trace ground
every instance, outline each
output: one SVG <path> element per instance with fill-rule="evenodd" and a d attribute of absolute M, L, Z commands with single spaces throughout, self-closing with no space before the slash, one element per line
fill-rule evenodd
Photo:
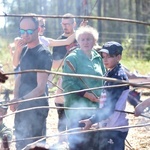
<path fill-rule="evenodd" d="M 146 127 L 132 128 L 129 130 L 129 135 L 128 133 L 127 140 L 126 145 L 127 145 L 125 150 L 149 150 L 150 148 L 150 126 Z M 50 135 L 57 135 L 58 131 L 57 130 L 57 114 L 56 109 L 50 109 L 47 122 L 47 134 Z M 128 115 L 130 125 L 135 125 L 141 123 L 146 123 L 146 121 L 150 123 L 149 120 L 142 117 L 134 117 L 134 115 L 130 115 L 132 114 Z M 14 116 L 12 115 L 5 118 L 5 121 L 8 126 L 12 128 L 13 126 L 13 120 Z M 57 143 L 58 137 L 58 136 L 54 136 L 47 138 L 47 141 L 49 145 L 53 145 L 53 144 Z M 127 104 L 127 111 L 133 112 L 134 110 L 134 109 L 131 105 Z M 49 100 L 50 106 L 55 106 L 54 103 L 53 99 L 51 99 Z M 14 145 L 14 141 L 10 146 L 10 150 L 15 150 Z M 147 98 L 148 97 L 142 97 L 143 100 Z M 11 113 L 10 111 L 7 113 Z M 61 148 L 59 149 L 61 150 Z"/>

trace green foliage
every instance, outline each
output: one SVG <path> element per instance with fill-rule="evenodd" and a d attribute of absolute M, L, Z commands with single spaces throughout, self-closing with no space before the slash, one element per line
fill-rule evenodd
<path fill-rule="evenodd" d="M 143 59 L 143 57 L 140 57 L 141 55 L 139 51 L 137 55 L 139 56 L 138 58 L 136 57 L 134 52 L 133 52 L 131 48 L 131 50 L 129 49 L 127 49 L 124 51 L 123 52 L 121 63 L 125 66 L 132 72 L 137 71 L 141 74 L 145 75 L 150 74 L 150 64 L 149 66 L 150 62 L 147 60 Z M 126 42 L 127 46 L 128 47 L 130 48 L 130 45 L 128 45 L 129 43 L 127 44 Z"/>
<path fill-rule="evenodd" d="M 145 74 L 150 74 L 150 69 L 149 60 L 147 60 L 143 59 L 143 58 L 140 51 L 136 51 L 138 52 L 136 54 L 132 48 L 132 40 L 131 38 L 127 38 L 123 41 L 122 45 L 124 49 L 121 62 L 122 62 L 122 64 L 126 66 L 130 71 L 131 69 L 131 72 L 137 71 L 141 74 L 147 75 Z M 149 51 L 150 53 L 150 50 Z"/>
<path fill-rule="evenodd" d="M 12 68 L 12 60 L 8 46 L 8 42 L 7 44 L 6 40 L 0 38 L 0 64 L 2 64 L 4 68 L 4 70 L 9 71 L 13 70 L 12 69 L 11 66 Z"/>
<path fill-rule="evenodd" d="M 144 55 L 145 57 L 144 58 L 149 61 L 150 61 L 150 35 L 149 35 L 147 44 L 145 46 Z M 149 34 L 150 32 L 150 27 L 148 28 L 149 30 Z"/>
<path fill-rule="evenodd" d="M 145 58 L 146 60 L 150 61 L 150 44 L 148 45 L 146 45 L 146 49 L 144 50 Z"/>
<path fill-rule="evenodd" d="M 13 70 L 12 60 L 12 56 L 11 56 L 8 46 L 8 42 L 7 44 L 6 40 L 0 38 L 0 64 L 2 65 L 4 73 L 5 72 L 12 72 Z M 12 76 L 9 76 L 9 80 L 6 81 L 6 83 L 1 85 L 1 90 L 8 89 L 9 89 L 13 90 L 14 86 L 14 75 L 10 75 Z"/>

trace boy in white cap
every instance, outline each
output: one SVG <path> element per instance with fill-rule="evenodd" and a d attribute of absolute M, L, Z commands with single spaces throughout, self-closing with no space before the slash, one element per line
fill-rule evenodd
<path fill-rule="evenodd" d="M 103 127 L 117 127 L 124 126 L 128 125 L 128 121 L 126 118 L 126 114 L 119 112 L 114 111 L 117 110 L 124 110 L 126 105 L 126 101 L 128 94 L 129 90 L 129 86 L 120 86 L 122 87 L 117 87 L 113 88 L 113 87 L 108 88 L 104 88 L 101 94 L 100 101 L 100 108 L 97 113 L 92 116 L 91 118 L 84 120 L 80 121 L 81 123 L 85 123 L 85 125 L 84 129 L 88 129 L 95 123 L 100 122 L 102 128 Z M 117 42 L 111 41 L 104 44 L 99 52 L 100 52 L 104 64 L 107 69 L 107 72 L 105 73 L 105 77 L 114 78 L 118 80 L 128 80 L 128 78 L 123 68 L 119 62 L 120 62 L 122 55 L 123 48 L 121 44 Z M 124 150 L 125 146 L 125 140 L 128 133 L 128 129 L 119 129 L 117 130 L 109 130 L 101 131 L 100 130 L 98 139 L 94 139 L 97 143 L 94 144 L 99 144 L 99 149 L 104 150 Z M 107 80 L 105 81 L 104 82 L 104 86 L 108 86 L 117 85 L 118 83 Z"/>

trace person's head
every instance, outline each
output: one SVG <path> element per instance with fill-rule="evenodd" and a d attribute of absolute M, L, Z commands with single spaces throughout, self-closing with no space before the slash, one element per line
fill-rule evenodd
<path fill-rule="evenodd" d="M 20 19 L 20 33 L 22 38 L 25 42 L 25 43 L 29 44 L 34 42 L 37 41 L 38 41 L 38 35 L 39 25 L 38 18 L 33 15 L 34 16 L 25 16 Z"/>
<path fill-rule="evenodd" d="M 64 14 L 61 22 L 62 27 L 65 35 L 67 36 L 71 35 L 74 31 L 74 29 L 76 25 L 75 17 L 74 19 L 73 17 L 75 16 L 69 13 L 66 14 Z"/>
<path fill-rule="evenodd" d="M 113 41 L 109 41 L 111 42 L 107 42 L 103 45 L 101 50 L 99 51 L 103 60 L 104 64 L 107 69 L 112 69 L 118 64 L 121 59 L 123 48 L 121 44 L 117 42 Z"/>
<path fill-rule="evenodd" d="M 97 43 L 99 35 L 97 30 L 90 26 L 83 26 L 79 27 L 76 31 L 76 39 L 82 51 L 83 50 L 85 52 L 91 52 L 91 51 L 96 43 Z"/>
<path fill-rule="evenodd" d="M 43 18 L 39 17 L 38 19 L 39 23 L 39 35 L 43 35 L 45 30 L 45 24 L 46 20 Z"/>

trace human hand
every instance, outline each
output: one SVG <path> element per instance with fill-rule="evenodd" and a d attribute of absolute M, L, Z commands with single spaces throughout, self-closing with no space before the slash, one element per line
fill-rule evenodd
<path fill-rule="evenodd" d="M 84 97 L 89 99 L 90 101 L 95 102 L 99 102 L 99 98 L 94 95 L 93 93 L 85 92 Z"/>
<path fill-rule="evenodd" d="M 85 19 L 80 23 L 80 27 L 82 26 L 84 26 L 82 27 L 87 26 L 88 22 L 88 21 L 89 20 Z"/>
<path fill-rule="evenodd" d="M 5 83 L 5 82 L 8 78 L 8 76 L 4 75 L 2 71 L 0 69 L 0 81 L 1 83 Z"/>
<path fill-rule="evenodd" d="M 14 40 L 16 50 L 21 53 L 22 50 L 25 45 L 26 45 L 24 41 L 21 37 L 16 37 Z"/>
<path fill-rule="evenodd" d="M 91 123 L 90 119 L 86 119 L 84 120 L 79 121 L 80 124 L 85 124 L 85 126 L 81 129 L 86 130 L 90 129 L 90 128 L 92 125 L 92 121 Z"/>
<path fill-rule="evenodd" d="M 15 103 L 10 105 L 10 110 L 13 112 L 17 110 L 18 106 L 17 99 L 12 99 L 14 100 L 9 101 L 13 103 L 13 102 L 17 102 Z"/>

